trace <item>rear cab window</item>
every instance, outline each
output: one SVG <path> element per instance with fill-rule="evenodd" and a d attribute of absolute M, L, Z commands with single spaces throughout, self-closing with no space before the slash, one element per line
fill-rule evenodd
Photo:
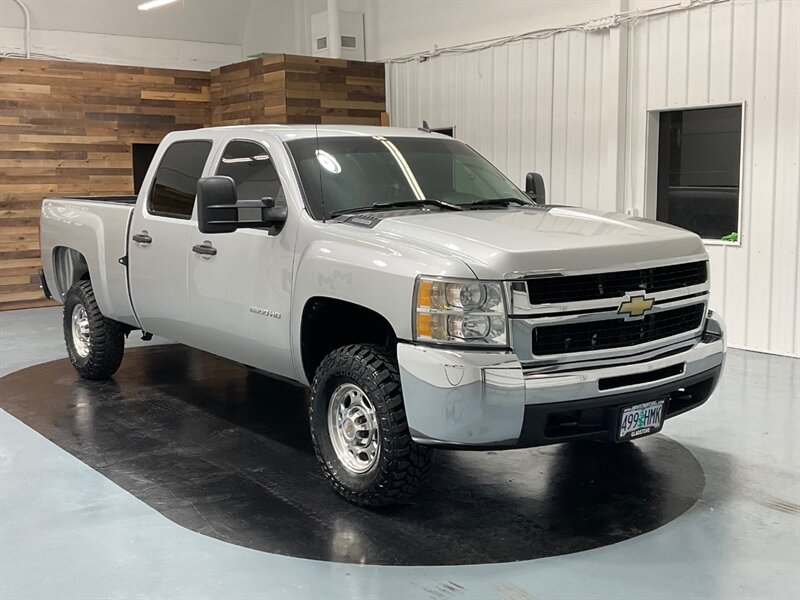
<path fill-rule="evenodd" d="M 196 196 L 197 182 L 202 176 L 204 168 L 212 147 L 212 142 L 207 140 L 176 141 L 166 150 L 158 167 L 148 200 L 148 212 L 154 215 L 190 220 L 192 214 Z"/>

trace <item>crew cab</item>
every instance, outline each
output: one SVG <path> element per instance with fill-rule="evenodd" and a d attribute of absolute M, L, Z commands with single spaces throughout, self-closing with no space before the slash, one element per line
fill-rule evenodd
<path fill-rule="evenodd" d="M 125 336 L 134 330 L 159 335 L 310 387 L 310 428 L 317 456 L 329 481 L 342 496 L 362 506 L 401 502 L 419 487 L 435 447 L 470 450 L 505 449 L 586 440 L 620 443 L 658 432 L 665 420 L 700 406 L 711 395 L 722 370 L 726 348 L 723 320 L 709 309 L 709 264 L 702 241 L 693 233 L 640 218 L 544 203 L 543 178 L 531 172 L 523 192 L 468 145 L 427 130 L 314 125 L 221 127 L 171 133 L 160 143 L 138 197 L 45 198 L 41 214 L 42 281 L 46 292 L 64 304 L 63 328 L 70 360 L 81 377 L 96 379 L 111 377 L 122 362 Z"/>

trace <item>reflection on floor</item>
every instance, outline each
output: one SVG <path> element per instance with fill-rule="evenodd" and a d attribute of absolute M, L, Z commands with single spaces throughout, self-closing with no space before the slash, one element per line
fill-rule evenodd
<path fill-rule="evenodd" d="M 521 560 L 580 551 L 617 542 L 659 527 L 687 511 L 702 493 L 704 478 L 700 466 L 688 450 L 664 436 L 622 445 L 591 443 L 505 452 L 440 452 L 426 488 L 407 505 L 379 510 L 358 509 L 336 495 L 321 475 L 309 441 L 305 391 L 182 345 L 129 349 L 123 367 L 110 382 L 80 380 L 66 359 L 32 367 L 2 378 L 4 394 L 0 407 L 181 525 L 222 540 L 273 553 L 338 562 L 401 565 L 475 564 Z"/>
<path fill-rule="evenodd" d="M 131 383 L 116 382 L 125 398 L 114 404 L 114 392 L 81 400 L 71 372 L 29 387 L 69 390 L 28 406 L 12 398 L 3 379 L 0 404 L 11 403 L 22 421 L 0 409 L 0 598 L 156 597 L 161 598 L 642 598 L 800 598 L 798 507 L 800 500 L 800 360 L 733 350 L 729 354 L 726 373 L 715 395 L 699 410 L 667 422 L 663 433 L 607 459 L 605 449 L 557 448 L 478 456 L 442 453 L 426 500 L 438 508 L 428 513 L 412 504 L 395 553 L 384 547 L 387 532 L 402 515 L 378 514 L 365 518 L 326 490 L 299 431 L 302 414 L 287 403 L 274 413 L 259 403 L 247 408 L 221 390 L 157 388 L 173 400 L 141 398 Z M 58 308 L 0 313 L 0 375 L 64 356 Z M 276 528 L 284 522 L 270 511 L 294 501 L 282 540 L 312 534 L 323 547 L 316 555 L 359 562 L 365 548 L 382 562 L 465 562 L 476 552 L 491 561 L 559 554 L 542 560 L 472 566 L 388 567 L 313 561 L 252 550 L 264 546 L 262 522 Z M 251 388 L 256 395 L 273 396 L 282 389 L 273 381 L 244 374 L 232 390 Z M 214 513 L 211 502 L 189 505 L 211 489 L 220 493 L 212 497 L 225 509 Z M 475 551 L 480 527 L 491 529 L 497 539 Z M 38 428 L 59 442 L 54 444 L 22 422 L 39 418 Z M 294 543 L 293 554 L 312 556 L 309 544 Z M 588 496 L 606 512 L 594 515 L 582 496 Z M 638 472 L 636 478 L 613 472 L 613 464 Z M 260 482 L 261 504 L 246 500 Z M 97 424 L 124 415 L 134 422 Z M 432 544 L 424 539 L 430 531 L 442 536 Z M 333 510 L 315 521 L 310 517 L 319 510 Z M 431 558 L 437 543 L 445 556 Z M 636 527 L 654 530 L 637 536 Z M 480 505 L 488 515 L 473 516 Z M 540 546 L 526 542 L 534 534 Z M 124 432 L 119 440 L 109 432 Z"/>

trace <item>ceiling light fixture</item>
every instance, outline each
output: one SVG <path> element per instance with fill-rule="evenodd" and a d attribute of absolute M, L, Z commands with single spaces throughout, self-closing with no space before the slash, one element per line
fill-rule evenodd
<path fill-rule="evenodd" d="M 138 10 L 145 11 L 163 6 L 176 2 L 178 0 L 152 0 L 142 3 L 137 6 Z"/>

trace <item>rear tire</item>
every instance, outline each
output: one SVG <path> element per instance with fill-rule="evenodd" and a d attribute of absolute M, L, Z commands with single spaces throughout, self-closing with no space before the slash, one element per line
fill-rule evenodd
<path fill-rule="evenodd" d="M 403 502 L 415 493 L 430 467 L 432 449 L 417 444 L 411 439 L 406 420 L 399 375 L 395 359 L 381 347 L 368 345 L 350 345 L 338 349 L 325 357 L 316 372 L 312 387 L 310 422 L 314 449 L 327 479 L 338 493 L 351 502 L 365 506 L 382 506 Z"/>
<path fill-rule="evenodd" d="M 91 283 L 85 280 L 74 283 L 68 292 L 65 299 L 63 319 L 65 341 L 71 364 L 81 377 L 92 380 L 106 379 L 116 372 L 122 361 L 124 349 L 125 326 L 120 323 L 103 316 L 97 304 Z"/>

